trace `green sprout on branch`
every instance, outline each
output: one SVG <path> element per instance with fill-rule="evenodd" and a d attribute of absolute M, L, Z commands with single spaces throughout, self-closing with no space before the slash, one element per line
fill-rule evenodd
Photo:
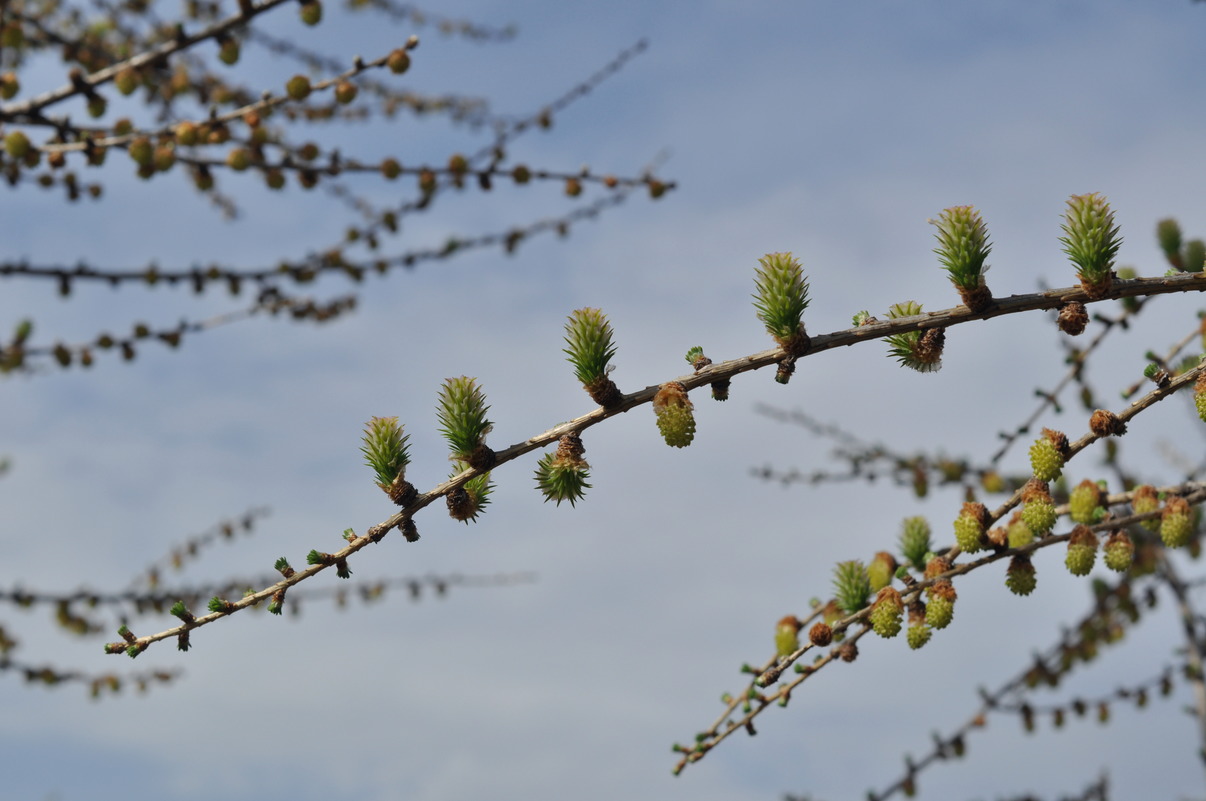
<path fill-rule="evenodd" d="M 609 362 L 616 352 L 611 324 L 599 308 L 582 308 L 571 313 L 565 326 L 567 347 L 563 350 L 574 367 L 576 377 L 594 401 L 605 408 L 613 407 L 621 401 L 621 394 L 609 375 L 613 367 Z"/>
<path fill-rule="evenodd" d="M 412 484 L 405 479 L 405 470 L 410 461 L 408 443 L 409 436 L 404 434 L 397 417 L 372 417 L 364 430 L 362 452 L 365 456 L 366 464 L 374 470 L 377 485 L 398 505 L 403 506 L 413 500 L 417 493 Z"/>
<path fill-rule="evenodd" d="M 756 270 L 756 286 L 757 292 L 754 296 L 757 315 L 776 342 L 794 355 L 802 355 L 808 344 L 801 341 L 801 337 L 805 337 L 802 316 L 809 303 L 807 282 L 802 271 L 802 265 L 790 252 L 782 253 L 771 253 L 759 259 L 761 267 Z M 796 350 L 801 344 L 804 349 Z"/>
<path fill-rule="evenodd" d="M 803 274 L 801 264 L 790 252 L 770 253 L 759 259 L 760 266 L 756 271 L 756 293 L 753 297 L 758 318 L 775 341 L 783 348 L 787 355 L 781 363 L 775 380 L 786 385 L 794 369 L 795 360 L 806 353 L 811 343 L 801 318 L 809 303 L 807 281 Z"/>
<path fill-rule="evenodd" d="M 836 603 L 841 610 L 850 614 L 857 613 L 867 606 L 871 592 L 870 580 L 864 565 L 861 561 L 853 560 L 838 563 L 835 567 L 833 583 Z"/>
<path fill-rule="evenodd" d="M 1099 299 L 1107 294 L 1112 284 L 1114 259 L 1122 241 L 1111 210 L 1105 197 L 1097 192 L 1083 195 L 1074 195 L 1068 200 L 1063 229 L 1066 235 L 1060 238 L 1064 251 L 1075 266 L 1083 288 L 1091 299 Z"/>
<path fill-rule="evenodd" d="M 466 463 L 467 467 L 482 470 L 488 469 L 494 465 L 496 455 L 485 443 L 485 437 L 494 426 L 486 417 L 487 409 L 484 394 L 473 378 L 462 376 L 446 379 L 439 394 L 437 414 L 441 432 L 450 444 L 452 460 Z"/>
<path fill-rule="evenodd" d="M 992 246 L 989 240 L 987 229 L 979 212 L 973 206 L 959 206 L 945 209 L 937 220 L 930 220 L 938 229 L 936 237 L 940 246 L 934 250 L 967 307 L 974 313 L 982 311 L 990 305 L 992 298 L 982 275 L 988 268 L 985 262 Z"/>

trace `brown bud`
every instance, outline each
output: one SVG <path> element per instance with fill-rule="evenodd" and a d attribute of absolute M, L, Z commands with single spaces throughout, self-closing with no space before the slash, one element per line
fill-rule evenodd
<path fill-rule="evenodd" d="M 1126 433 L 1126 426 L 1112 411 L 1099 409 L 1092 414 L 1089 424 L 1092 433 L 1099 437 L 1118 436 Z"/>
<path fill-rule="evenodd" d="M 809 639 L 811 643 L 819 647 L 824 647 L 830 644 L 833 638 L 833 632 L 831 627 L 823 622 L 817 622 L 810 628 L 809 635 Z"/>
<path fill-rule="evenodd" d="M 1072 301 L 1063 305 L 1059 311 L 1057 323 L 1060 330 L 1072 336 L 1076 336 L 1083 333 L 1089 321 L 1088 313 L 1084 304 L 1078 301 Z"/>

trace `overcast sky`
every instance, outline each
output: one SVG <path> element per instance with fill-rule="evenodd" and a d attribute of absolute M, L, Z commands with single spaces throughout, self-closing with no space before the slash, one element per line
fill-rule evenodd
<path fill-rule="evenodd" d="M 489 97 L 496 112 L 522 115 L 540 108 L 643 37 L 649 50 L 510 153 L 531 166 L 636 175 L 650 162 L 679 188 L 656 203 L 640 195 L 561 239 L 535 238 L 512 257 L 485 249 L 357 285 L 329 278 L 311 288 L 320 296 L 359 291 L 358 313 L 323 327 L 259 318 L 187 338 L 178 353 L 150 346 L 135 361 L 6 381 L 0 450 L 13 464 L 0 484 L 5 510 L 0 586 L 116 589 L 177 543 L 251 507 L 272 508 L 252 536 L 205 552 L 182 581 L 265 574 L 279 555 L 300 566 L 310 549 L 337 550 L 342 529 L 361 531 L 392 513 L 357 450 L 368 417 L 398 415 L 413 436 L 412 482 L 429 489 L 448 471 L 433 404 L 444 377 L 476 375 L 488 395 L 499 449 L 592 409 L 561 353 L 565 315 L 585 305 L 603 308 L 617 331 L 616 383 L 628 392 L 686 373 L 683 353 L 695 344 L 719 361 L 771 346 L 748 301 L 759 255 L 793 250 L 811 278 L 810 333 L 846 329 L 853 313 L 911 299 L 937 310 L 958 302 L 934 256 L 931 218 L 950 205 L 981 208 L 995 243 L 987 281 L 997 296 L 1074 283 L 1058 245 L 1060 215 L 1069 194 L 1107 194 L 1126 238 L 1118 260 L 1152 276 L 1166 270 L 1152 233 L 1158 218 L 1179 216 L 1189 236 L 1202 236 L 1204 10 L 1186 0 L 1042 2 L 461 2 L 441 5 L 439 13 L 519 30 L 511 43 L 469 43 L 365 13 L 305 30 L 282 9 L 273 32 L 343 56 L 377 57 L 416 31 L 423 40 L 400 86 Z M 785 388 L 767 370 L 738 378 L 726 405 L 695 393 L 699 435 L 687 450 L 665 447 L 645 406 L 585 434 L 594 487 L 575 509 L 544 504 L 531 483 L 536 454 L 497 470 L 494 503 L 468 528 L 432 506 L 418 516 L 419 544 L 392 535 L 353 561 L 354 578 L 534 570 L 538 582 L 506 589 L 454 589 L 446 600 L 411 604 L 400 591 L 371 606 L 308 603 L 297 620 L 244 613 L 196 632 L 188 655 L 161 643 L 134 662 L 54 631 L 49 609 L 0 611 L 0 624 L 22 642 L 13 658 L 88 671 L 183 668 L 174 686 L 90 703 L 79 686 L 31 690 L 10 672 L 0 673 L 0 776 L 13 799 L 438 800 L 775 799 L 785 792 L 850 799 L 893 782 L 904 760 L 975 711 L 978 688 L 1007 681 L 1089 607 L 1089 581 L 1068 576 L 1054 548 L 1038 557 L 1039 591 L 1023 600 L 1006 592 L 1000 568 L 963 580 L 954 625 L 921 651 L 866 638 L 859 662 L 823 673 L 759 721 L 759 736 L 733 738 L 676 779 L 671 743 L 689 741 L 721 712 L 720 694 L 743 688 L 740 665 L 770 656 L 775 621 L 829 591 L 832 564 L 894 546 L 902 517 L 927 514 L 945 544 L 961 498 L 941 491 L 920 502 L 907 488 L 855 485 L 785 488 L 753 479 L 751 467 L 837 469 L 829 443 L 756 414 L 757 403 L 796 408 L 903 452 L 941 452 L 984 461 L 1066 369 L 1052 320 L 1036 314 L 951 329 L 941 373 L 902 371 L 878 342 L 807 358 Z M 270 264 L 336 242 L 355 214 L 322 194 L 268 194 L 253 177 L 225 182 L 245 213 L 227 223 L 177 175 L 143 184 L 114 153 L 104 202 L 65 206 L 53 192 L 2 190 L 6 258 L 108 265 Z M 1119 708 L 1110 727 L 1082 721 L 1026 737 L 1008 716 L 968 741 L 969 758 L 921 775 L 924 798 L 1074 794 L 1106 771 L 1118 798 L 1186 796 L 1202 790 L 1193 722 L 1178 712 L 1190 695 L 1183 686 L 1144 712 Z M 32 315 L 39 345 L 203 317 L 239 307 L 221 293 L 80 287 L 67 303 L 41 282 L 6 282 L 0 324 Z M 553 184 L 501 185 L 491 195 L 444 196 L 431 214 L 409 218 L 393 249 L 439 246 L 449 234 L 494 231 L 576 207 Z M 1196 297 L 1161 297 L 1089 371 L 1106 404 L 1140 375 L 1145 350 L 1163 351 L 1196 326 Z M 1158 673 L 1175 659 L 1178 625 L 1167 597 L 1159 612 L 1054 698 L 1093 697 Z M 436 163 L 487 138 L 437 122 L 401 119 L 341 136 L 345 154 Z M 1154 483 L 1177 480 L 1169 453 L 1199 454 L 1202 436 L 1183 400 L 1146 413 L 1121 446 Z M 273 88 L 297 69 L 246 46 L 245 82 Z M 1100 478 L 1098 449 L 1069 466 L 1069 479 Z M 380 205 L 398 201 L 399 187 L 374 180 L 360 185 Z M 1042 422 L 1080 436 L 1085 416 L 1072 411 Z M 139 635 L 173 625 L 168 617 L 137 620 Z M 1003 466 L 1024 471 L 1025 447 L 1014 448 Z M 340 581 L 329 571 L 309 584 L 326 589 Z"/>

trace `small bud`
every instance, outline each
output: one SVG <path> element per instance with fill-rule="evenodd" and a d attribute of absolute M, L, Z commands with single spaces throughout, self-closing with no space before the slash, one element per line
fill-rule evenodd
<path fill-rule="evenodd" d="M 1193 273 L 1201 273 L 1206 265 L 1206 242 L 1200 239 L 1194 239 L 1186 243 L 1184 251 L 1184 268 L 1186 272 Z"/>
<path fill-rule="evenodd" d="M 159 145 L 155 148 L 153 158 L 153 164 L 156 170 L 160 172 L 165 172 L 171 169 L 174 165 L 176 161 L 175 146 L 169 143 Z"/>
<path fill-rule="evenodd" d="M 29 151 L 31 147 L 31 143 L 24 131 L 16 130 L 7 134 L 4 141 L 5 150 L 13 159 L 22 159 Z"/>
<path fill-rule="evenodd" d="M 240 172 L 245 170 L 250 166 L 252 159 L 252 154 L 248 148 L 240 147 L 235 147 L 227 153 L 226 163 L 233 171 Z"/>
<path fill-rule="evenodd" d="M 410 58 L 408 52 L 402 47 L 391 52 L 387 58 L 386 64 L 389 70 L 394 74 L 403 74 L 410 68 Z"/>
<path fill-rule="evenodd" d="M 154 149 L 149 138 L 145 136 L 140 136 L 131 141 L 128 147 L 128 153 L 131 159 L 137 164 L 141 166 L 148 166 L 152 164 L 154 153 Z"/>
<path fill-rule="evenodd" d="M 335 99 L 339 104 L 346 105 L 354 101 L 358 93 L 358 89 L 356 85 L 347 80 L 343 80 L 336 84 L 335 91 Z"/>
<path fill-rule="evenodd" d="M 437 183 L 435 173 L 431 170 L 425 168 L 419 171 L 418 180 L 419 190 L 425 195 L 430 195 L 437 189 Z"/>
<path fill-rule="evenodd" d="M 323 8 L 319 0 L 306 0 L 300 4 L 299 16 L 304 25 L 311 26 L 315 26 L 321 21 L 322 17 Z"/>
<path fill-rule="evenodd" d="M 94 119 L 98 119 L 104 116 L 107 110 L 107 102 L 104 97 L 98 95 L 94 95 L 87 100 L 86 110 L 89 116 Z"/>
<path fill-rule="evenodd" d="M 141 82 L 137 72 L 132 69 L 127 67 L 118 72 L 114 79 L 114 86 L 122 96 L 129 96 L 137 89 Z"/>
<path fill-rule="evenodd" d="M 1112 411 L 1099 409 L 1093 412 L 1089 423 L 1090 429 L 1094 435 L 1099 437 L 1118 436 L 1126 433 L 1126 427 Z"/>
<path fill-rule="evenodd" d="M 7 100 L 11 99 L 19 93 L 20 89 L 20 83 L 18 77 L 14 72 L 11 71 L 0 75 L 0 99 Z"/>
<path fill-rule="evenodd" d="M 192 146 L 197 144 L 199 136 L 199 127 L 196 123 L 189 121 L 182 121 L 175 126 L 174 133 L 177 144 L 183 146 Z"/>
<path fill-rule="evenodd" d="M 291 100 L 300 101 L 305 100 L 309 95 L 311 91 L 311 86 L 310 81 L 306 76 L 300 75 L 294 75 L 286 84 L 286 93 Z"/>
<path fill-rule="evenodd" d="M 794 616 L 788 615 L 781 619 L 777 625 L 775 635 L 776 654 L 781 658 L 789 656 L 800 648 L 798 633 L 801 627 L 800 621 Z"/>
<path fill-rule="evenodd" d="M 380 165 L 381 174 L 388 180 L 392 180 L 398 177 L 402 172 L 402 167 L 398 161 L 392 158 L 386 158 Z"/>
<path fill-rule="evenodd" d="M 218 59 L 224 64 L 228 66 L 234 65 L 238 62 L 240 55 L 240 46 L 238 40 L 231 38 L 227 38 L 224 40 L 219 39 L 219 46 Z"/>
<path fill-rule="evenodd" d="M 868 576 L 871 584 L 871 591 L 877 593 L 882 589 L 890 585 L 895 574 L 897 566 L 895 558 L 889 552 L 879 551 L 867 567 Z"/>
<path fill-rule="evenodd" d="M 1181 260 L 1182 233 L 1178 222 L 1172 218 L 1161 219 L 1157 224 L 1156 231 L 1158 243 L 1170 265 L 1177 269 L 1183 269 L 1183 264 Z"/>
<path fill-rule="evenodd" d="M 1085 330 L 1089 321 L 1087 310 L 1083 303 L 1076 301 L 1071 301 L 1061 306 L 1057 320 L 1059 329 L 1071 336 L 1077 336 Z"/>

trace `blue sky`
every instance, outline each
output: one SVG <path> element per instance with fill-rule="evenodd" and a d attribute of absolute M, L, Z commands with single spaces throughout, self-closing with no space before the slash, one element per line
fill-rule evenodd
<path fill-rule="evenodd" d="M 323 328 L 259 319 L 197 335 L 176 354 L 149 347 L 132 365 L 105 358 L 94 369 L 7 381 L 1 452 L 10 456 L 1 583 L 45 589 L 116 588 L 180 540 L 255 505 L 273 508 L 254 536 L 208 552 L 184 576 L 190 581 L 266 573 L 277 556 L 336 549 L 343 528 L 363 529 L 391 514 L 358 453 L 360 428 L 373 415 L 399 415 L 413 436 L 415 484 L 429 488 L 446 475 L 433 404 L 445 376 L 476 375 L 490 398 L 496 448 L 520 441 L 592 408 L 561 356 L 564 316 L 583 305 L 602 307 L 617 329 L 616 381 L 626 392 L 681 375 L 692 344 L 722 360 L 770 346 L 748 302 L 757 257 L 785 249 L 800 257 L 811 280 L 810 332 L 846 329 L 852 313 L 912 298 L 935 310 L 957 302 L 934 258 L 931 218 L 953 204 L 980 207 L 995 241 L 987 282 L 998 296 L 1073 283 L 1058 244 L 1060 213 L 1069 194 L 1108 194 L 1126 238 L 1118 261 L 1151 276 L 1165 271 L 1152 231 L 1160 217 L 1179 216 L 1189 236 L 1201 235 L 1203 14 L 1187 0 L 1149 2 L 811 3 L 461 2 L 439 12 L 519 29 L 513 43 L 475 45 L 423 30 L 406 87 L 488 95 L 499 112 L 522 114 L 540 107 L 643 37 L 649 50 L 510 154 L 533 165 L 633 174 L 652 161 L 679 189 L 656 203 L 637 197 L 563 239 L 533 239 L 513 257 L 486 250 L 354 287 L 332 278 L 315 285 L 318 293 L 361 292 L 358 314 Z M 1030 315 L 952 329 L 940 374 L 900 371 L 877 342 L 805 360 L 786 389 L 764 372 L 739 378 L 727 405 L 696 398 L 699 436 L 685 451 L 664 447 L 645 407 L 607 422 L 584 437 L 595 487 L 576 509 L 543 505 L 530 483 L 535 456 L 498 470 L 495 503 L 469 528 L 429 508 L 416 546 L 391 537 L 352 564 L 356 577 L 536 570 L 541 580 L 527 587 L 454 591 L 446 600 L 413 605 L 398 592 L 375 606 L 308 604 L 298 621 L 244 614 L 197 632 L 187 656 L 160 645 L 132 664 L 48 630 L 47 610 L 5 611 L 0 622 L 23 643 L 15 657 L 91 671 L 180 666 L 187 676 L 175 687 L 90 704 L 77 687 L 35 691 L 4 675 L 0 770 L 14 797 L 229 799 L 770 799 L 787 792 L 846 799 L 893 781 L 905 753 L 923 754 L 931 732 L 957 726 L 976 708 L 976 687 L 1005 681 L 1088 607 L 1088 582 L 1067 576 L 1054 552 L 1039 557 L 1039 591 L 1027 600 L 1010 597 L 992 569 L 961 583 L 955 626 L 917 654 L 898 641 L 866 643 L 858 663 L 830 673 L 760 720 L 759 737 L 733 739 L 675 779 L 670 743 L 687 741 L 720 713 L 719 694 L 741 688 L 740 663 L 768 657 L 775 621 L 828 591 L 831 565 L 894 545 L 901 518 L 927 514 L 943 542 L 961 499 L 940 491 L 919 502 L 905 489 L 843 485 L 786 489 L 750 478 L 752 466 L 832 469 L 829 444 L 755 414 L 758 402 L 799 409 L 905 452 L 924 449 L 985 459 L 1064 370 L 1057 331 L 1047 318 Z M 353 216 L 320 194 L 269 194 L 251 180 L 226 182 L 246 213 L 226 223 L 174 176 L 144 185 L 113 159 L 104 202 L 66 206 L 48 192 L 4 190 L 6 258 L 111 264 L 269 263 L 335 242 Z M 1074 793 L 1106 770 L 1118 797 L 1183 796 L 1201 788 L 1192 723 L 1178 713 L 1187 691 L 1142 713 L 1120 708 L 1111 727 L 1082 722 L 1024 738 L 1008 717 L 969 741 L 969 758 L 922 775 L 924 796 L 943 799 Z M 75 342 L 143 320 L 162 326 L 231 309 L 221 293 L 81 287 L 68 303 L 39 283 L 8 282 L 0 321 L 33 315 L 40 336 Z M 449 233 L 494 230 L 574 207 L 551 184 L 447 198 L 406 223 L 400 249 L 441 243 Z M 1148 349 L 1163 350 L 1196 326 L 1196 298 L 1166 297 L 1105 351 L 1090 372 L 1104 398 L 1135 379 Z M 1166 607 L 1056 698 L 1090 697 L 1147 677 L 1174 658 L 1178 624 Z M 341 135 L 345 152 L 437 163 L 484 138 L 437 123 L 402 120 Z M 413 31 L 371 15 L 341 16 L 311 31 L 280 13 L 274 33 L 348 57 L 384 53 Z M 1166 454 L 1201 447 L 1184 402 L 1145 414 L 1121 445 L 1155 482 L 1176 478 Z M 274 87 L 297 69 L 246 48 L 247 82 Z M 1098 478 L 1098 452 L 1074 462 L 1070 479 Z M 380 204 L 396 201 L 397 188 L 374 180 L 362 186 Z M 1085 422 L 1072 413 L 1042 422 L 1080 433 Z M 1024 470 L 1025 450 L 1014 448 L 1005 467 Z M 171 623 L 138 621 L 139 634 Z"/>

